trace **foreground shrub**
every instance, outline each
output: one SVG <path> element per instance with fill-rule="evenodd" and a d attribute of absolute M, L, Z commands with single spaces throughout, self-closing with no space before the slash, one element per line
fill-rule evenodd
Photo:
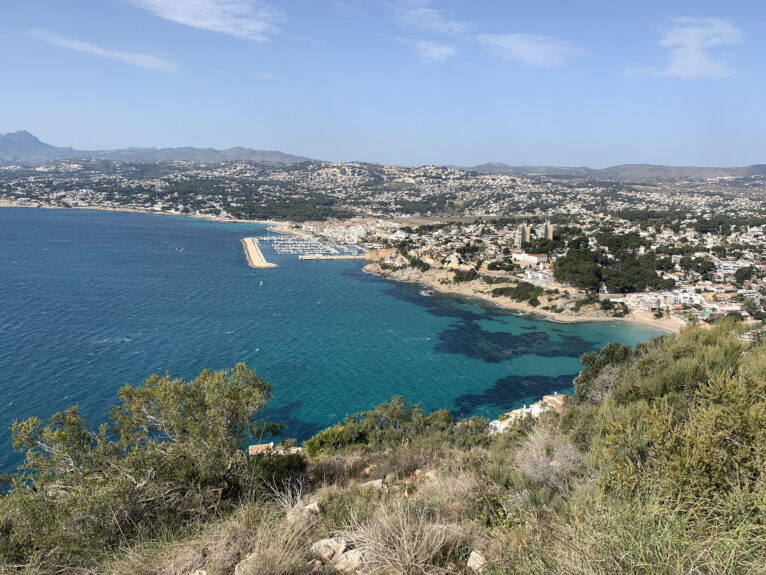
<path fill-rule="evenodd" d="M 271 467 L 272 458 L 257 459 L 246 456 L 242 450 L 248 439 L 277 431 L 279 427 L 257 419 L 271 397 L 271 386 L 243 364 L 238 364 L 232 371 L 204 372 L 191 382 L 153 375 L 143 386 L 124 386 L 119 392 L 120 403 L 111 411 L 111 421 L 94 430 L 75 407 L 54 415 L 46 425 L 35 417 L 12 425 L 15 448 L 26 453 L 26 460 L 13 481 L 10 493 L 0 499 L 0 559 L 7 563 L 25 564 L 42 554 L 50 565 L 75 565 L 90 562 L 106 551 L 136 539 L 162 536 L 184 525 L 231 510 L 237 502 L 262 486 L 261 466 Z M 274 470 L 300 468 L 301 461 L 282 459 Z"/>

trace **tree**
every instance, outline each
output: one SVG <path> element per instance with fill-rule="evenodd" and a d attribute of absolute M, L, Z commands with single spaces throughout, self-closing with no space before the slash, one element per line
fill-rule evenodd
<path fill-rule="evenodd" d="M 735 271 L 734 275 L 735 281 L 739 284 L 743 283 L 744 281 L 752 279 L 754 270 L 753 266 L 748 266 L 746 267 L 742 267 Z"/>
<path fill-rule="evenodd" d="M 271 386 L 242 362 L 229 371 L 204 371 L 192 381 L 153 375 L 141 386 L 125 385 L 119 392 L 119 404 L 110 412 L 110 421 L 92 429 L 76 405 L 53 416 L 47 424 L 35 417 L 12 425 L 14 448 L 27 454 L 25 460 L 13 482 L 10 493 L 0 501 L 0 559 L 18 563 L 45 552 L 64 565 L 84 561 L 125 541 L 173 530 L 190 522 L 223 512 L 251 489 L 260 464 L 241 450 L 249 440 L 280 431 L 280 426 L 264 422 L 257 417 L 271 397 Z"/>

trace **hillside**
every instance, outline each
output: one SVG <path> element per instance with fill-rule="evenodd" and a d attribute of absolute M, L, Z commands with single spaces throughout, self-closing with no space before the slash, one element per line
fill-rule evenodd
<path fill-rule="evenodd" d="M 220 150 L 209 148 L 200 149 L 191 147 L 173 148 L 133 148 L 110 150 L 77 150 L 70 147 L 57 147 L 44 143 L 27 131 L 19 131 L 0 135 L 0 165 L 6 164 L 38 165 L 58 159 L 102 159 L 137 162 L 182 161 L 201 163 L 215 163 L 234 160 L 241 161 L 291 163 L 309 161 L 309 159 L 276 151 L 255 150 L 250 148 L 236 147 Z"/>
<path fill-rule="evenodd" d="M 242 147 L 234 147 L 222 150 L 207 148 L 181 147 L 177 148 L 141 148 L 137 147 L 109 150 L 79 150 L 68 147 L 56 147 L 43 142 L 29 132 L 23 131 L 0 134 L 0 166 L 17 164 L 34 166 L 61 159 L 101 159 L 131 162 L 148 162 L 181 161 L 199 163 L 216 163 L 228 161 L 242 161 L 282 163 L 296 163 L 312 161 L 308 158 L 276 151 L 258 150 Z M 482 173 L 513 173 L 529 176 L 595 178 L 616 180 L 701 179 L 709 178 L 766 176 L 766 163 L 742 167 L 711 167 L 671 166 L 644 164 L 627 164 L 598 169 L 582 167 L 532 166 L 514 166 L 503 163 L 493 162 L 460 169 Z"/>
<path fill-rule="evenodd" d="M 625 180 L 689 179 L 696 180 L 709 178 L 766 176 L 766 164 L 759 164 L 742 167 L 712 167 L 672 166 L 645 164 L 627 164 L 598 169 L 583 167 L 527 166 L 513 166 L 501 163 L 488 163 L 474 166 L 466 169 L 482 173 L 514 173 L 522 175 L 532 175 L 554 177 L 598 178 L 602 179 Z"/>
<path fill-rule="evenodd" d="M 745 344 L 736 336 L 742 325 L 724 321 L 709 331 L 689 327 L 678 336 L 660 337 L 634 349 L 616 344 L 582 357 L 584 368 L 562 413 L 546 412 L 539 420 L 521 419 L 505 434 L 491 435 L 484 419 L 454 421 L 447 410 L 428 414 L 398 398 L 371 411 L 353 415 L 304 443 L 304 452 L 247 456 L 234 448 L 249 436 L 278 431 L 257 418 L 270 396 L 270 386 L 242 364 L 229 372 L 204 372 L 191 383 L 153 375 L 142 387 L 123 387 L 110 424 L 92 429 L 74 407 L 46 424 L 35 419 L 14 424 L 15 447 L 27 453 L 27 464 L 0 502 L 0 556 L 6 573 L 217 574 L 254 575 L 314 573 L 516 573 L 605 574 L 756 573 L 766 564 L 766 344 Z"/>

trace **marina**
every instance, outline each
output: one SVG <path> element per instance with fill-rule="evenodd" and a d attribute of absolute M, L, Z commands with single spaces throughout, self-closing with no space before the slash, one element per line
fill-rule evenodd
<path fill-rule="evenodd" d="M 256 242 L 270 242 L 278 255 L 298 255 L 301 260 L 337 259 L 356 259 L 365 257 L 365 251 L 358 246 L 326 243 L 313 238 L 303 238 L 287 236 L 261 236 L 246 239 Z"/>

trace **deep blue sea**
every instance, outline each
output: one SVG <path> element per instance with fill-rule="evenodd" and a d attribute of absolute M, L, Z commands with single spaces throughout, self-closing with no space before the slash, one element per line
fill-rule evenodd
<path fill-rule="evenodd" d="M 568 391 L 580 367 L 578 356 L 614 340 L 634 345 L 660 333 L 654 329 L 622 323 L 558 324 L 451 297 L 418 295 L 418 286 L 391 282 L 362 272 L 361 261 L 299 261 L 296 256 L 280 256 L 264 246 L 264 255 L 280 267 L 273 269 L 250 269 L 239 239 L 265 233 L 265 226 L 160 215 L 95 211 L 0 208 L 0 470 L 20 461 L 12 451 L 8 427 L 15 418 L 44 417 L 77 403 L 93 423 L 104 421 L 118 390 L 126 381 L 137 385 L 153 373 L 192 378 L 203 369 L 226 369 L 243 360 L 273 385 L 274 395 L 268 417 L 286 423 L 285 436 L 304 439 L 351 412 L 368 409 L 399 394 L 429 410 L 445 407 L 460 415 L 482 415 L 490 418 L 553 391 Z"/>

